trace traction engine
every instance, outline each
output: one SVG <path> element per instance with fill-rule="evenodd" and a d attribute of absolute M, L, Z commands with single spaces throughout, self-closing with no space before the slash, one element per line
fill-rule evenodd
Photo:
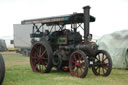
<path fill-rule="evenodd" d="M 89 33 L 89 23 L 95 21 L 95 17 L 91 16 L 90 13 L 90 6 L 87 6 L 83 8 L 84 12 L 82 13 L 75 13 L 68 15 L 52 17 L 36 19 L 27 20 L 23 20 L 21 23 L 24 25 L 25 24 L 33 24 L 33 29 L 32 34 L 30 34 L 31 39 L 32 37 L 32 47 L 30 55 L 30 63 L 33 71 L 35 72 L 44 73 L 48 73 L 54 66 L 57 70 L 70 71 L 71 75 L 75 77 L 83 78 L 87 75 L 88 71 L 88 68 L 91 67 L 94 74 L 98 76 L 107 76 L 111 73 L 112 67 L 112 61 L 110 56 L 109 53 L 104 50 L 98 50 L 98 45 L 94 42 L 90 41 L 92 40 L 92 34 Z M 81 28 L 83 35 L 82 34 L 82 33 L 78 31 L 78 28 Z"/>

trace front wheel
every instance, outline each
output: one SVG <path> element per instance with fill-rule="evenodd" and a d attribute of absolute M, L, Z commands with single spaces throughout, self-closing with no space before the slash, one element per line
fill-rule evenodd
<path fill-rule="evenodd" d="M 71 54 L 69 62 L 69 69 L 72 76 L 76 77 L 83 78 L 87 75 L 88 71 L 88 58 L 87 60 L 86 55 L 83 51 L 79 50 L 77 50 Z"/>
<path fill-rule="evenodd" d="M 100 51 L 97 51 L 95 58 L 93 62 L 94 62 L 92 66 L 92 70 L 95 75 L 100 76 L 101 75 L 102 76 L 106 76 L 110 75 L 110 74 L 112 70 L 112 61 L 111 57 L 108 52 L 107 52 L 103 50 L 98 50 Z"/>

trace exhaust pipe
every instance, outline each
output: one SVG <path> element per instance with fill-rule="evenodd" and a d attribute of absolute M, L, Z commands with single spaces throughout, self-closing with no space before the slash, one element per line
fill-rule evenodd
<path fill-rule="evenodd" d="M 84 8 L 83 6 L 84 14 L 84 42 L 87 43 L 89 34 L 89 28 L 90 16 L 90 6 L 85 6 Z"/>

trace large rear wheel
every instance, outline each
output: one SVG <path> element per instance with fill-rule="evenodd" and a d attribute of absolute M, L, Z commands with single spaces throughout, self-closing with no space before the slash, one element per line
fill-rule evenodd
<path fill-rule="evenodd" d="M 45 42 L 36 42 L 38 43 L 34 44 L 31 50 L 30 57 L 30 63 L 33 71 L 36 72 L 42 73 L 46 73 L 50 71 L 52 67 L 52 57 L 53 53 L 51 48 L 49 44 Z"/>
<path fill-rule="evenodd" d="M 92 66 L 92 70 L 95 75 L 100 76 L 100 75 L 103 76 L 107 76 L 111 73 L 112 67 L 112 60 L 108 52 L 107 52 L 103 50 L 99 50 L 96 55 L 95 58 L 94 62 Z"/>
<path fill-rule="evenodd" d="M 88 58 L 87 60 L 86 55 L 83 51 L 79 50 L 76 50 L 78 51 L 73 52 L 70 57 L 69 63 L 69 67 L 71 75 L 76 77 L 83 78 L 87 75 L 88 71 Z"/>

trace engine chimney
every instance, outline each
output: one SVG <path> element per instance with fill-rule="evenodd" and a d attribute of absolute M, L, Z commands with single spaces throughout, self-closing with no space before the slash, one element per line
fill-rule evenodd
<path fill-rule="evenodd" d="M 87 6 L 83 7 L 84 11 L 84 42 L 86 43 L 88 40 L 89 32 L 89 28 L 90 16 L 90 6 Z"/>

